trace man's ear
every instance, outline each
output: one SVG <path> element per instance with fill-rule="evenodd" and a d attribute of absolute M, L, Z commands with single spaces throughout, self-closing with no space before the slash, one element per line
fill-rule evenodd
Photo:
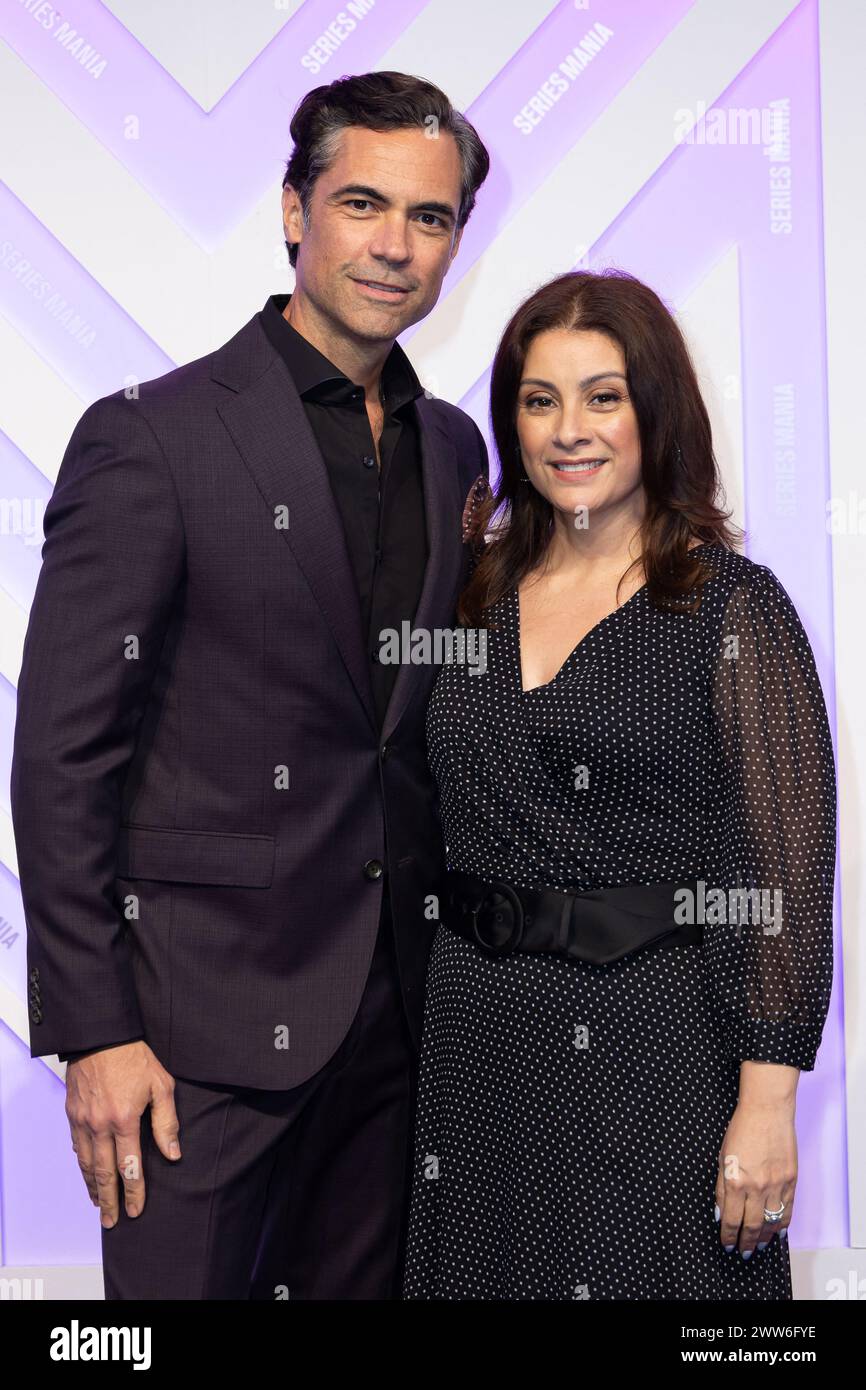
<path fill-rule="evenodd" d="M 285 239 L 292 244 L 302 242 L 304 229 L 302 204 L 296 190 L 290 185 L 286 185 L 282 191 L 282 204 Z"/>

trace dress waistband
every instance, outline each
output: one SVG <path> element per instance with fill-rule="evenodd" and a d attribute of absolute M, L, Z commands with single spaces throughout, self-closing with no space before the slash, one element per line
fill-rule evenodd
<path fill-rule="evenodd" d="M 501 880 L 485 880 L 473 875 L 448 869 L 440 899 L 440 922 L 493 955 L 502 956 L 518 952 L 547 952 L 600 965 L 610 963 L 645 947 L 699 944 L 704 938 L 700 923 L 679 925 L 674 922 L 676 890 L 689 889 L 695 902 L 696 881 L 623 886 L 575 893 L 545 888 L 537 889 L 517 888 Z"/>

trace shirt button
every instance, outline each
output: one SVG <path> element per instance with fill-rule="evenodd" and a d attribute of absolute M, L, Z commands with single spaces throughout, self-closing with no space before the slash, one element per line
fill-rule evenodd
<path fill-rule="evenodd" d="M 363 456 L 362 460 L 363 464 L 366 468 L 371 468 L 375 466 L 375 458 L 370 456 Z"/>
<path fill-rule="evenodd" d="M 360 399 L 363 394 L 362 389 L 356 387 L 351 394 L 351 398 L 355 400 Z"/>

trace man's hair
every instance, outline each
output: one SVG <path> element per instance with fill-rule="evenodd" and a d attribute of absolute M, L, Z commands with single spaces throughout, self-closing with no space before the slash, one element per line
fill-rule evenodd
<path fill-rule="evenodd" d="M 308 92 L 295 110 L 289 131 L 295 144 L 287 165 L 282 187 L 291 185 L 299 195 L 306 227 L 312 191 L 317 178 L 328 169 L 338 153 L 341 132 L 348 127 L 358 126 L 377 131 L 417 127 L 431 132 L 431 137 L 445 130 L 455 138 L 461 162 L 461 190 L 456 229 L 463 228 L 473 208 L 476 194 L 489 171 L 489 155 L 472 124 L 459 112 L 455 110 L 441 89 L 427 81 L 401 72 L 385 71 L 341 78 Z M 298 243 L 286 243 L 292 268 L 296 266 Z"/>

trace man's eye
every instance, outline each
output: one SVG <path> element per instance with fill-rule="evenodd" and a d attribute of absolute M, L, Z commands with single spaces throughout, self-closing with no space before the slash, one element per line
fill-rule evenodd
<path fill-rule="evenodd" d="M 373 207 L 372 201 L 364 198 L 354 198 L 346 201 L 345 205 L 349 207 L 354 211 L 363 212 Z M 443 218 L 436 214 L 422 212 L 419 216 L 423 218 L 433 219 L 423 225 L 433 227 L 444 227 L 445 223 Z"/>

